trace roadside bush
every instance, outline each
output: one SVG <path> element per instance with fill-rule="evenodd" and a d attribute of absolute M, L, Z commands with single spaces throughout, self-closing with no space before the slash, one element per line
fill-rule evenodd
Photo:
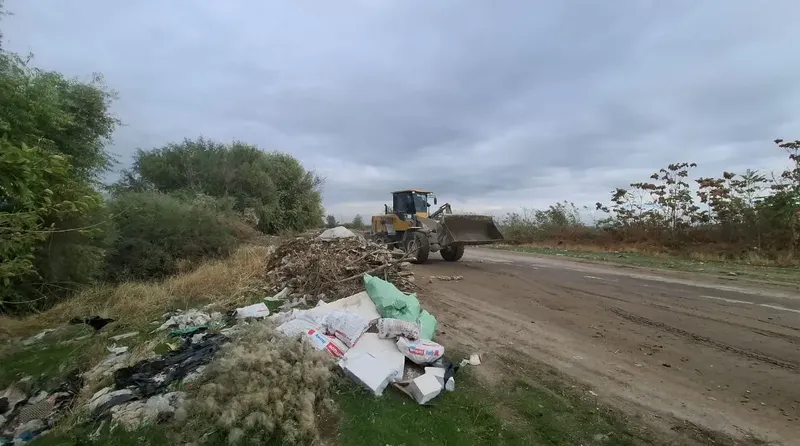
<path fill-rule="evenodd" d="M 321 193 L 322 178 L 305 169 L 297 159 L 288 154 L 274 151 L 266 152 L 254 146 L 240 142 L 225 144 L 200 138 L 195 140 L 186 139 L 181 142 L 146 151 L 140 150 L 136 153 L 132 169 L 124 173 L 122 180 L 112 187 L 113 192 L 152 190 L 164 193 L 176 193 L 193 196 L 200 194 L 224 200 L 237 212 L 250 214 L 258 229 L 269 234 L 277 234 L 286 231 L 301 231 L 318 226 L 323 216 Z"/>
<path fill-rule="evenodd" d="M 254 235 L 254 231 L 231 216 L 169 195 L 153 192 L 132 192 L 119 195 L 109 203 L 109 208 L 115 223 L 115 232 L 109 252 L 106 270 L 108 278 L 114 280 L 161 278 L 178 272 L 180 266 L 186 262 L 194 263 L 202 259 L 224 257 L 231 253 L 240 241 Z"/>

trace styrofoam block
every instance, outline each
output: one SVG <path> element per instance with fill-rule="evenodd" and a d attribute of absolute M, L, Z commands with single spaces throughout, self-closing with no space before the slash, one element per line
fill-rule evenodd
<path fill-rule="evenodd" d="M 405 364 L 405 357 L 396 348 L 391 340 L 380 339 L 376 333 L 364 333 L 359 339 L 355 346 L 347 351 L 344 356 L 339 362 L 340 367 L 379 396 L 390 382 L 402 380 Z"/>
<path fill-rule="evenodd" d="M 445 380 L 444 380 L 446 369 L 439 367 L 425 367 L 424 369 L 426 374 L 432 374 L 436 377 L 440 384 L 440 386 L 444 386 Z"/>
<path fill-rule="evenodd" d="M 426 373 L 414 379 L 409 386 L 409 388 L 414 397 L 419 404 L 425 404 L 437 396 L 438 396 L 442 389 L 442 386 L 434 374 Z"/>
<path fill-rule="evenodd" d="M 380 318 L 380 316 L 375 305 L 365 290 L 364 291 L 345 298 L 308 310 L 314 317 L 319 318 L 336 310 L 342 310 L 358 314 L 365 319 L 369 321 Z"/>

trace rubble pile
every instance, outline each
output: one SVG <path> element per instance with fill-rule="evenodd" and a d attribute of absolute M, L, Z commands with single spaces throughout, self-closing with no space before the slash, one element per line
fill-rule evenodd
<path fill-rule="evenodd" d="M 416 289 L 414 274 L 408 261 L 401 252 L 393 253 L 385 247 L 356 237 L 321 239 L 309 236 L 292 239 L 278 246 L 271 255 L 268 264 L 268 275 L 271 280 L 275 293 L 288 288 L 288 298 L 303 299 L 306 304 L 313 305 L 319 300 L 334 301 L 357 293 L 363 290 L 362 277 L 366 273 L 380 277 L 393 283 L 401 290 L 410 292 Z"/>

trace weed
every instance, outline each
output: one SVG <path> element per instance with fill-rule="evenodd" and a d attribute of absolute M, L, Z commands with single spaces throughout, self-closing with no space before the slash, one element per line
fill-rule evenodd
<path fill-rule="evenodd" d="M 319 440 L 318 419 L 323 410 L 332 410 L 334 406 L 329 397 L 329 388 L 332 376 L 333 358 L 326 352 L 321 352 L 304 342 L 279 336 L 269 324 L 251 324 L 234 342 L 221 351 L 205 372 L 202 383 L 192 394 L 193 400 L 190 409 L 195 418 L 188 422 L 203 430 L 210 424 L 216 427 L 215 436 L 224 435 L 231 445 L 246 439 L 251 442 L 280 440 L 283 444 L 297 444 Z"/>

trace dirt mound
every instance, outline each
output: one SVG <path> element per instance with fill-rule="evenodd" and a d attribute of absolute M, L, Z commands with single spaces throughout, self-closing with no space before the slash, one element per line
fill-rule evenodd
<path fill-rule="evenodd" d="M 286 287 L 290 288 L 292 296 L 305 296 L 307 301 L 313 303 L 324 295 L 326 301 L 336 300 L 363 291 L 362 275 L 366 273 L 380 277 L 393 283 L 402 291 L 411 292 L 415 290 L 414 277 L 410 264 L 401 252 L 392 253 L 383 246 L 358 238 L 342 238 L 330 240 L 323 240 L 310 236 L 293 238 L 278 245 L 271 255 L 267 264 L 268 274 L 275 292 L 279 292 Z"/>

